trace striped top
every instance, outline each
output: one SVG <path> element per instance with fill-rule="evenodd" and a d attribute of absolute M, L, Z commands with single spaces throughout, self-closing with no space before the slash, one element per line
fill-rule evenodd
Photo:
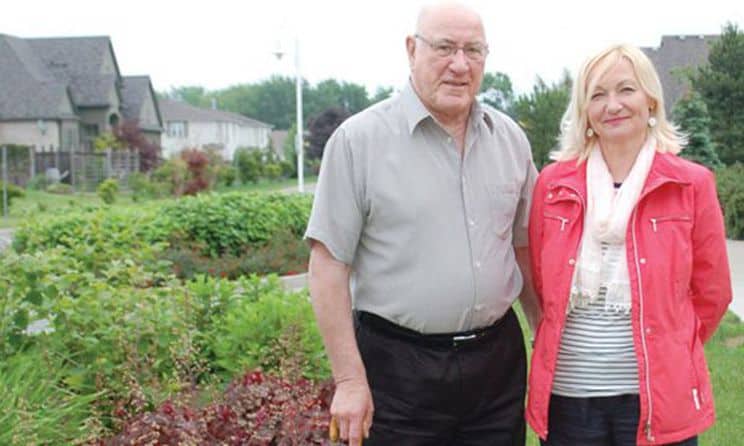
<path fill-rule="evenodd" d="M 596 397 L 638 393 L 638 371 L 633 339 L 630 312 L 616 311 L 605 308 L 606 286 L 601 286 L 597 300 L 584 306 L 577 306 L 571 310 L 567 316 L 558 354 L 553 389 L 554 394 L 570 397 Z M 616 263 L 619 255 L 624 255 L 623 245 L 610 246 L 605 243 L 601 243 L 603 264 Z"/>

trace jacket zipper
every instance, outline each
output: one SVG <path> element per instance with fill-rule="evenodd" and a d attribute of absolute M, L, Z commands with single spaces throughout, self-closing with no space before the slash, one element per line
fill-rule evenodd
<path fill-rule="evenodd" d="M 657 232 L 657 224 L 662 222 L 671 221 L 691 221 L 691 218 L 687 216 L 667 216 L 669 217 L 664 217 L 650 218 L 654 232 Z"/>
<path fill-rule="evenodd" d="M 640 328 L 640 332 L 646 371 L 645 376 L 645 384 L 648 402 L 648 412 L 644 430 L 648 441 L 654 443 L 654 437 L 652 433 L 652 427 L 653 403 L 650 385 L 650 371 L 644 321 L 644 301 L 642 280 L 638 255 L 638 248 L 636 230 L 638 204 L 647 196 L 661 185 L 658 185 L 642 193 L 638 199 L 632 213 L 631 222 L 632 226 L 631 230 L 633 242 L 634 258 L 634 262 L 638 279 L 639 297 L 640 309 L 639 307 Z M 655 233 L 657 229 L 656 225 L 660 222 L 674 218 L 676 217 L 659 217 L 651 220 Z M 684 216 L 679 219 L 689 219 L 689 217 Z M 679 183 L 679 181 L 671 181 Z"/>
<path fill-rule="evenodd" d="M 642 280 L 638 255 L 638 250 L 636 232 L 636 209 L 634 208 L 631 221 L 632 226 L 631 230 L 633 242 L 634 256 L 634 262 L 638 279 L 639 297 L 639 308 L 640 330 L 646 373 L 644 378 L 648 402 L 648 412 L 645 427 L 645 431 L 646 437 L 649 442 L 655 441 L 651 429 L 652 425 L 651 421 L 653 412 L 653 405 L 650 387 L 650 377 L 647 345 L 645 333 L 644 320 L 644 304 Z"/>
<path fill-rule="evenodd" d="M 573 191 L 581 206 L 581 211 L 580 215 L 583 217 L 586 211 L 586 207 L 584 201 L 584 199 L 578 191 L 574 188 L 570 186 L 566 185 L 560 185 Z M 561 312 L 563 319 L 561 322 L 561 338 L 565 327 L 565 321 L 567 316 L 566 312 L 566 308 L 568 305 L 568 298 L 566 301 L 566 307 L 563 308 Z M 564 231 L 565 225 L 569 220 L 567 218 L 551 215 L 545 215 L 546 217 L 558 219 L 561 221 L 561 231 Z M 545 434 L 546 439 L 549 433 L 549 429 L 546 429 L 544 434 Z M 578 243 L 574 250 L 574 257 L 578 249 Z M 570 284 L 569 286 L 569 293 L 570 291 Z M 551 385 L 552 388 L 552 382 Z"/>

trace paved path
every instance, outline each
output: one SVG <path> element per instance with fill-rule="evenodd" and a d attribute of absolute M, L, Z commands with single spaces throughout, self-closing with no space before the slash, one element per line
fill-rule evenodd
<path fill-rule="evenodd" d="M 744 241 L 733 241 L 729 240 L 727 244 L 732 281 L 734 300 L 728 308 L 744 321 Z"/>
<path fill-rule="evenodd" d="M 304 193 L 313 194 L 315 189 L 316 184 L 313 180 L 313 182 L 303 184 L 304 192 Z M 286 193 L 296 193 L 298 192 L 298 188 L 297 184 L 292 186 L 281 189 L 281 192 Z"/>
<path fill-rule="evenodd" d="M 0 251 L 4 250 L 5 248 L 10 246 L 12 241 L 12 229 L 0 229 Z"/>

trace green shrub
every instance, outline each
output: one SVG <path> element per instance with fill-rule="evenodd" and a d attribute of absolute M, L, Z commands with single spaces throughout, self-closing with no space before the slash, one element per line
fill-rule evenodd
<path fill-rule="evenodd" d="M 114 179 L 109 178 L 100 183 L 97 189 L 97 194 L 101 199 L 105 203 L 110 205 L 114 203 L 119 189 L 118 182 Z"/>
<path fill-rule="evenodd" d="M 308 219 L 311 206 L 311 197 L 305 195 L 265 194 L 232 192 L 223 194 L 206 194 L 169 203 L 162 207 L 149 226 L 152 231 L 149 235 L 149 239 L 155 241 L 169 241 L 173 247 L 200 248 L 204 255 L 215 257 L 225 254 L 241 255 L 247 247 L 263 245 L 282 230 L 288 230 L 297 237 L 301 237 Z"/>
<path fill-rule="evenodd" d="M 299 237 L 285 230 L 280 232 L 262 245 L 248 245 L 241 254 L 235 255 L 226 253 L 214 258 L 204 254 L 203 246 L 199 245 L 191 246 L 180 244 L 167 249 L 163 254 L 163 258 L 172 263 L 175 274 L 179 277 L 185 279 L 190 279 L 197 275 L 208 275 L 233 279 L 252 274 L 264 275 L 274 273 L 281 275 L 295 274 L 306 271 L 309 254 L 309 248 L 307 243 Z"/>
<path fill-rule="evenodd" d="M 744 240 L 744 165 L 740 163 L 735 164 L 716 170 L 718 194 L 723 209 L 726 227 L 727 237 L 733 239 L 740 240 Z"/>
<path fill-rule="evenodd" d="M 282 174 L 282 168 L 280 164 L 276 163 L 267 163 L 264 168 L 264 172 L 267 179 L 272 180 L 276 180 L 280 178 Z"/>
<path fill-rule="evenodd" d="M 255 183 L 263 176 L 263 155 L 259 149 L 251 148 L 239 148 L 234 155 L 234 162 L 238 172 L 238 176 L 242 184 Z"/>
<path fill-rule="evenodd" d="M 217 180 L 218 184 L 227 187 L 233 186 L 236 180 L 238 175 L 238 171 L 234 166 L 230 165 L 221 165 L 217 171 Z"/>
<path fill-rule="evenodd" d="M 49 186 L 49 182 L 45 174 L 37 174 L 29 180 L 26 186 L 28 189 L 35 190 L 43 191 Z"/>
<path fill-rule="evenodd" d="M 53 194 L 68 195 L 72 194 L 74 191 L 71 185 L 64 183 L 52 183 L 47 186 L 46 191 Z"/>
<path fill-rule="evenodd" d="M 13 184 L 0 182 L 0 209 L 2 206 L 2 200 L 3 188 L 6 188 L 7 200 L 8 207 L 11 207 L 12 201 L 16 198 L 21 198 L 25 196 L 24 190 L 17 186 Z"/>
<path fill-rule="evenodd" d="M 296 293 L 289 293 L 283 290 L 276 277 L 270 277 L 264 282 L 255 277 L 244 283 L 254 290 L 254 297 L 231 301 L 219 323 L 212 325 L 216 329 L 210 334 L 209 341 L 215 356 L 215 363 L 228 372 L 230 376 L 258 366 L 267 371 L 280 373 L 284 370 L 302 370 L 305 377 L 317 379 L 329 377 L 329 367 L 324 355 L 322 341 L 315 322 L 311 305 L 306 292 Z"/>
<path fill-rule="evenodd" d="M 161 189 L 157 183 L 150 181 L 146 175 L 140 172 L 131 173 L 127 178 L 127 184 L 131 192 L 131 197 L 134 202 L 138 202 L 144 199 L 158 197 Z"/>
<path fill-rule="evenodd" d="M 154 183 L 163 185 L 169 194 L 179 196 L 183 193 L 189 174 L 186 162 L 179 156 L 175 156 L 162 163 L 151 175 L 151 179 Z"/>

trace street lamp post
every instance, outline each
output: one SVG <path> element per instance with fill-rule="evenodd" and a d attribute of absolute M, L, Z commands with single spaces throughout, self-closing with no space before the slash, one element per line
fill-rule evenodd
<path fill-rule="evenodd" d="M 295 148 L 297 159 L 298 193 L 304 193 L 304 162 L 303 121 L 302 90 L 302 81 L 300 69 L 299 40 L 296 36 L 294 49 L 295 61 L 296 104 L 296 124 L 297 130 L 295 140 Z M 279 46 L 274 54 L 280 61 L 284 53 Z"/>

